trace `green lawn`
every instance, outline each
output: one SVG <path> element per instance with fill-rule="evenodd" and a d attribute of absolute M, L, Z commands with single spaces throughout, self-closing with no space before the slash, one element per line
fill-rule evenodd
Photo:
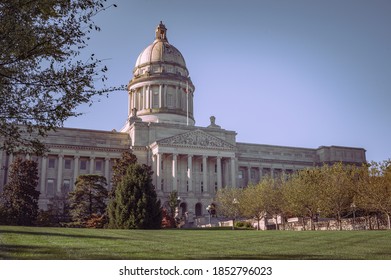
<path fill-rule="evenodd" d="M 0 259 L 135 259 L 297 259 L 386 259 L 391 260 L 391 231 L 306 231 L 300 232 L 286 231 L 198 230 L 110 230 L 88 229 L 23 227 L 0 226 Z"/>

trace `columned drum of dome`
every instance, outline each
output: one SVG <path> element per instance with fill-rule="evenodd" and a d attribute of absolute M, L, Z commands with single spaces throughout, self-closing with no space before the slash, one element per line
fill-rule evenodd
<path fill-rule="evenodd" d="M 130 120 L 132 116 L 132 110 L 137 112 L 137 116 L 144 122 L 182 124 L 194 125 L 193 104 L 193 96 L 195 88 L 189 76 L 185 61 L 179 50 L 169 43 L 167 37 L 167 29 L 161 21 L 156 30 L 155 40 L 141 52 L 137 59 L 133 73 L 133 79 L 128 83 L 129 103 L 128 113 Z"/>

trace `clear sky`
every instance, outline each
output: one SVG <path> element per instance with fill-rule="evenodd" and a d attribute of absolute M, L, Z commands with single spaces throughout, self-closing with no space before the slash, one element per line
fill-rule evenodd
<path fill-rule="evenodd" d="M 109 69 L 109 84 L 114 85 L 127 84 L 132 77 L 132 71 L 139 53 L 154 40 L 156 26 L 161 20 L 166 25 L 168 41 L 182 52 L 195 87 L 194 107 L 197 126 L 207 126 L 211 115 L 216 116 L 216 123 L 225 129 L 237 131 L 237 142 L 240 142 L 314 148 L 331 145 L 361 147 L 367 149 L 367 160 L 381 161 L 391 157 L 391 1 L 387 0 L 285 0 L 242 0 L 238 1 L 222 0 L 129 0 L 113 0 L 119 6 L 97 15 L 96 22 L 102 28 L 101 32 L 93 34 L 88 51 L 104 59 Z M 85 115 L 67 120 L 64 126 L 103 130 L 121 129 L 127 117 L 127 92 L 115 92 L 95 103 L 91 107 L 83 106 L 78 109 Z"/>

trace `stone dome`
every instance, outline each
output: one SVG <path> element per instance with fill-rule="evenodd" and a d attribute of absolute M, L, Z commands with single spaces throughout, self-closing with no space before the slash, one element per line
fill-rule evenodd
<path fill-rule="evenodd" d="M 141 52 L 136 61 L 135 68 L 142 66 L 146 64 L 157 63 L 170 63 L 175 64 L 184 68 L 186 68 L 186 64 L 184 59 L 180 51 L 168 42 L 166 34 L 166 28 L 161 21 L 156 30 L 156 37 L 153 43 L 147 47 Z"/>
<path fill-rule="evenodd" d="M 129 125 L 134 121 L 140 120 L 144 122 L 164 123 L 194 125 L 195 122 L 193 114 L 193 100 L 195 88 L 189 76 L 185 61 L 179 50 L 170 44 L 167 39 L 166 33 L 167 29 L 161 21 L 156 30 L 155 40 L 143 50 L 137 58 L 133 72 L 133 76 L 128 85 L 129 100 L 128 111 L 129 118 L 128 121 Z"/>

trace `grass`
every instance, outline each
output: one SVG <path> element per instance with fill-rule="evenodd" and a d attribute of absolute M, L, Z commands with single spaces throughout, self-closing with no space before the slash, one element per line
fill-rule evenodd
<path fill-rule="evenodd" d="M 83 259 L 95 260 L 100 259 L 159 259 L 183 259 L 187 260 L 196 259 L 260 259 L 292 260 L 331 259 L 337 260 L 346 259 L 364 259 L 368 260 L 377 259 L 391 259 L 391 231 L 305 231 L 301 232 L 285 231 L 254 231 L 210 230 L 108 230 L 90 229 L 56 228 L 22 227 L 0 226 L 0 259 L 64 259 L 68 260 Z"/>

